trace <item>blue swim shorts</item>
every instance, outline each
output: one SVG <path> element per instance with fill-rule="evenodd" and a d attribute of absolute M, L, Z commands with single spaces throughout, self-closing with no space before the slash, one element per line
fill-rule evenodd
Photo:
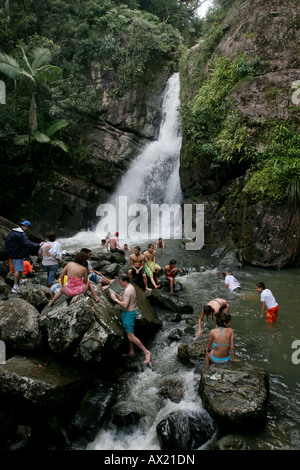
<path fill-rule="evenodd" d="M 90 273 L 88 277 L 90 278 L 88 279 L 95 283 L 97 283 L 97 278 L 98 278 L 100 283 L 102 282 L 102 278 L 101 276 L 94 273 Z"/>
<path fill-rule="evenodd" d="M 24 266 L 23 259 L 12 259 L 12 261 L 15 272 L 23 272 L 24 270 Z"/>
<path fill-rule="evenodd" d="M 122 322 L 125 332 L 129 333 L 133 333 L 134 331 L 135 320 L 137 313 L 135 310 L 133 311 L 121 311 L 122 317 Z"/>

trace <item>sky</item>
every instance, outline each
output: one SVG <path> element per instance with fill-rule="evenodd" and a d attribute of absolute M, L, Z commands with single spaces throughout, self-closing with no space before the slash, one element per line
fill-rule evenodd
<path fill-rule="evenodd" d="M 198 9 L 198 14 L 200 17 L 204 17 L 209 7 L 213 4 L 212 0 L 206 0 L 204 4 L 200 7 Z"/>

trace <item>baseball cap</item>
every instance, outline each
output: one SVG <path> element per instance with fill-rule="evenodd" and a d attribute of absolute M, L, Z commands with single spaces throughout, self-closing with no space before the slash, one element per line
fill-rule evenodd
<path fill-rule="evenodd" d="M 27 220 L 20 222 L 20 225 L 31 227 L 31 223 Z"/>
<path fill-rule="evenodd" d="M 119 234 L 119 232 L 115 232 L 115 235 L 118 236 Z"/>

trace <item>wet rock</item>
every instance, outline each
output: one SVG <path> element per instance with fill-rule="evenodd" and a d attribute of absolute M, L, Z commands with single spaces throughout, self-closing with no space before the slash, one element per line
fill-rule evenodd
<path fill-rule="evenodd" d="M 70 424 L 70 428 L 73 439 L 76 438 L 82 437 L 86 438 L 89 442 L 93 441 L 104 420 L 105 415 L 112 405 L 114 400 L 113 390 L 112 386 L 104 381 L 99 382 L 101 383 L 96 384 L 90 389 L 82 400 L 76 413 L 72 419 Z"/>
<path fill-rule="evenodd" d="M 19 289 L 19 293 L 13 295 L 20 298 L 25 300 L 36 308 L 40 313 L 44 307 L 48 304 L 52 297 L 51 290 L 47 287 L 43 285 L 39 284 L 33 283 L 28 280 L 25 284 L 21 284 Z"/>
<path fill-rule="evenodd" d="M 156 429 L 158 437 L 162 450 L 167 451 L 185 451 L 194 449 L 198 449 L 201 445 L 205 444 L 212 436 L 215 430 L 213 423 L 205 413 L 195 413 L 188 411 L 178 411 L 170 414 L 158 424 Z"/>
<path fill-rule="evenodd" d="M 174 340 L 179 340 L 181 339 L 183 334 L 181 330 L 177 328 L 177 329 L 172 330 L 169 335 L 168 338 L 173 341 Z"/>
<path fill-rule="evenodd" d="M 231 428 L 243 428 L 243 427 L 264 422 L 266 417 L 268 393 L 269 389 L 268 374 L 262 369 L 252 365 L 241 362 L 231 363 L 219 365 L 213 364 L 201 371 L 201 378 L 199 386 L 199 393 L 205 408 L 214 420 L 215 419 L 220 427 Z"/>
<path fill-rule="evenodd" d="M 72 298 L 70 302 L 68 298 L 62 303 L 54 304 L 51 308 L 47 307 L 42 311 L 39 322 L 47 337 L 49 346 L 54 353 L 67 353 L 85 361 L 100 361 L 102 357 L 102 351 L 104 347 L 109 351 L 120 347 L 123 341 L 123 333 L 118 309 L 113 306 L 104 295 L 98 285 L 96 288 L 99 301 L 97 304 L 89 295 L 79 295 Z"/>
<path fill-rule="evenodd" d="M 230 434 L 223 437 L 216 442 L 215 447 L 216 450 L 251 450 L 249 446 L 240 436 L 232 434 Z"/>
<path fill-rule="evenodd" d="M 182 381 L 181 380 L 171 379 L 166 379 L 160 384 L 158 394 L 161 398 L 166 399 L 168 399 L 167 398 L 176 403 L 179 403 L 182 399 L 184 395 L 184 385 Z"/>
<path fill-rule="evenodd" d="M 192 367 L 198 365 L 200 361 L 205 358 L 207 343 L 208 339 L 202 336 L 194 341 L 189 343 L 183 343 L 179 345 L 177 354 L 180 360 L 187 365 Z"/>
<path fill-rule="evenodd" d="M 193 308 L 184 298 L 170 293 L 165 289 L 152 289 L 151 293 L 148 298 L 150 302 L 163 308 L 181 313 L 188 313 L 193 312 Z"/>
<path fill-rule="evenodd" d="M 39 328 L 39 313 L 35 307 L 23 299 L 17 298 L 12 298 L 5 301 L 0 301 L 0 334 L 1 340 L 5 342 L 6 346 L 12 348 L 12 350 L 28 350 L 30 351 L 41 348 L 43 344 L 43 339 L 41 331 Z"/>
<path fill-rule="evenodd" d="M 85 378 L 84 374 L 70 365 L 66 366 L 49 357 L 45 358 L 37 357 L 31 357 L 15 356 L 7 360 L 5 364 L 0 364 L 0 395 L 8 397 L 15 400 L 19 403 L 36 406 L 38 408 L 52 408 L 68 404 L 84 388 Z"/>

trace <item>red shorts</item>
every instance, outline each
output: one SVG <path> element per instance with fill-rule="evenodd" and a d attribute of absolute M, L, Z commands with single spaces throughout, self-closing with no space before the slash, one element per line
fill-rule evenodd
<path fill-rule="evenodd" d="M 276 321 L 278 314 L 279 307 L 278 305 L 275 307 L 271 308 L 267 310 L 266 317 L 268 322 L 273 323 Z"/>

